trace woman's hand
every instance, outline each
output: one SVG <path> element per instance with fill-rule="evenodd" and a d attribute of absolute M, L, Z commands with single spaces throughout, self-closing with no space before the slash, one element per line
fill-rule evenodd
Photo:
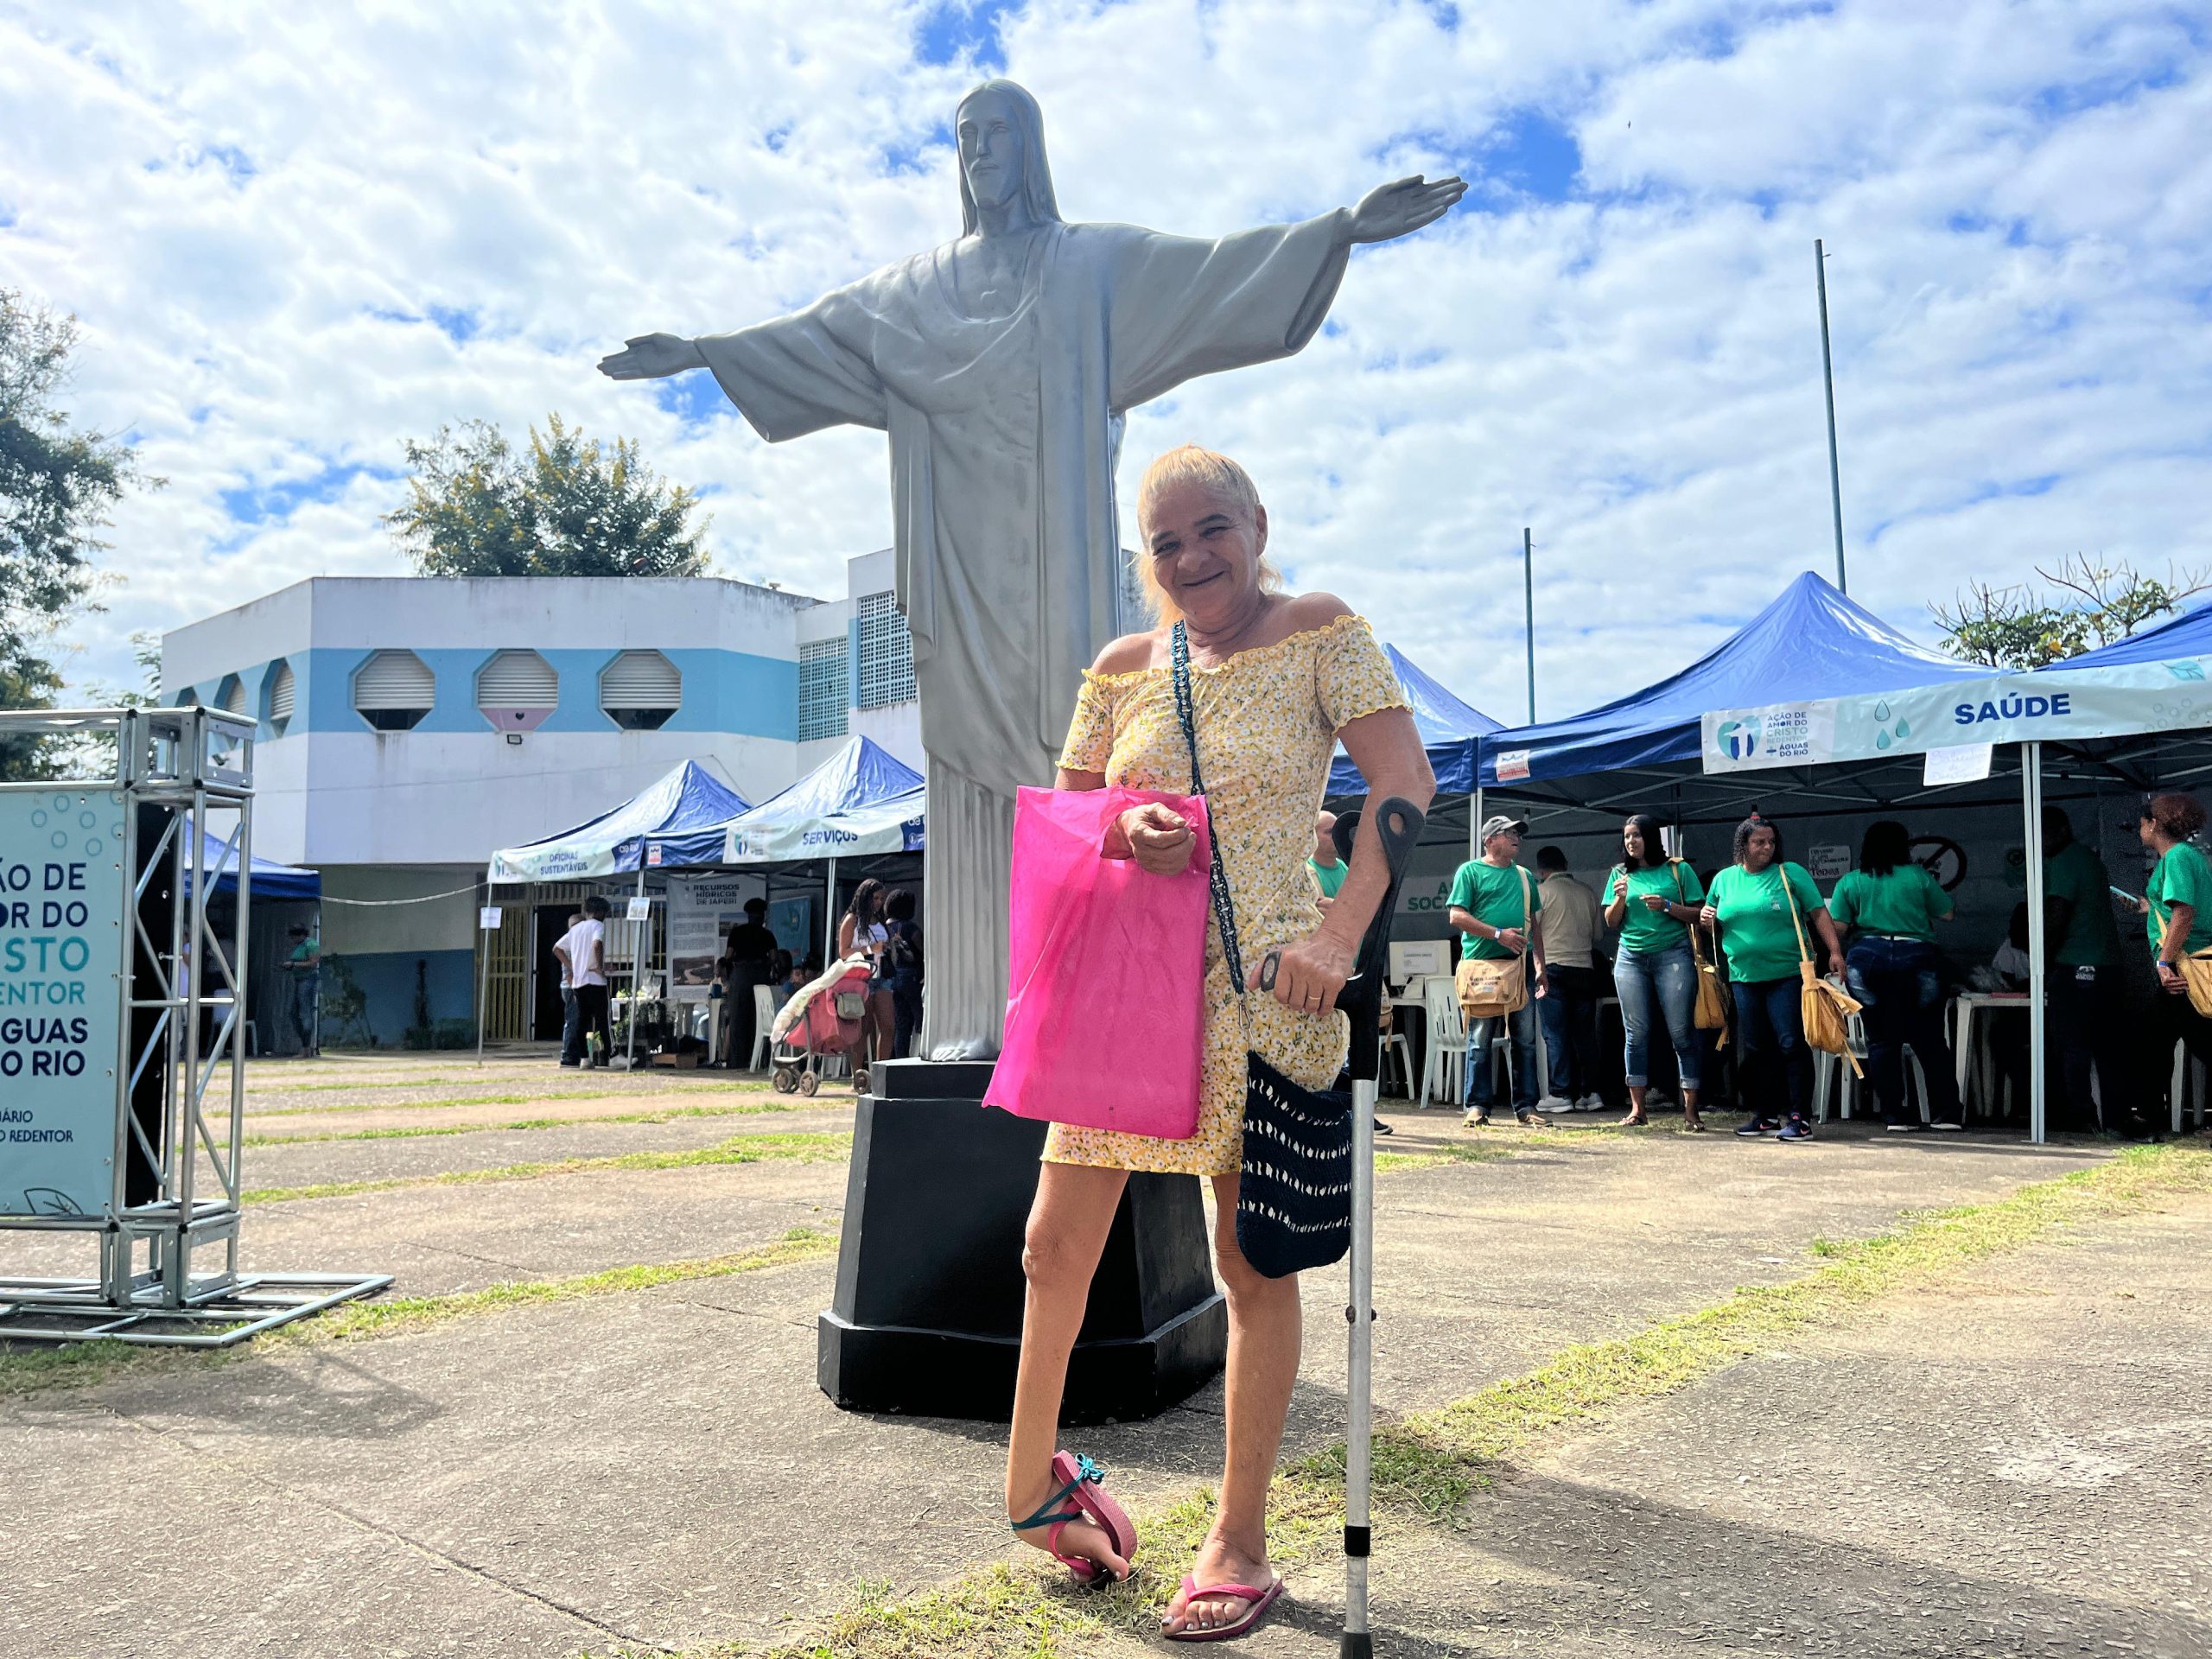
<path fill-rule="evenodd" d="M 1717 919 L 1717 908 L 1712 903 L 1706 903 L 1699 912 L 1699 923 L 1704 927 L 1709 930 L 1715 926 Z"/>
<path fill-rule="evenodd" d="M 2139 895 L 2133 899 L 2133 902 L 2135 912 L 2139 916 L 2147 916 L 2150 912 L 2150 904 L 2147 895 Z"/>
<path fill-rule="evenodd" d="M 1655 912 L 1664 912 L 1669 903 L 1661 893 L 1646 893 L 1642 896 L 1642 901 L 1648 909 Z"/>
<path fill-rule="evenodd" d="M 1185 818 L 1163 804 L 1154 803 L 1130 808 L 1117 817 L 1106 849 L 1108 856 L 1122 856 L 1122 849 L 1147 873 L 1163 875 L 1182 874 L 1189 867 L 1195 843 L 1195 836 Z"/>
<path fill-rule="evenodd" d="M 1357 946 L 1342 942 L 1323 928 L 1279 950 L 1273 993 L 1276 1000 L 1291 1008 L 1314 1014 L 1333 1013 L 1337 999 L 1356 965 Z"/>
<path fill-rule="evenodd" d="M 2177 964 L 2161 959 L 2157 963 L 2158 976 L 2162 989 L 2170 994 L 2181 994 L 2186 991 L 2186 981 Z"/>

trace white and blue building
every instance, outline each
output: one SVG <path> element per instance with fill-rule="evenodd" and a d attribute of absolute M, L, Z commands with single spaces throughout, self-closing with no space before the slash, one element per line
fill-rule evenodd
<path fill-rule="evenodd" d="M 420 1021 L 474 1019 L 480 883 L 492 852 L 557 832 L 606 811 L 689 760 L 756 804 L 794 782 L 857 733 L 919 770 L 922 763 L 910 639 L 893 598 L 889 550 L 849 560 L 846 596 L 830 601 L 719 577 L 639 580 L 314 577 L 162 636 L 161 700 L 219 706 L 257 718 L 255 854 L 321 871 L 324 882 L 323 945 L 364 994 L 366 1032 L 386 1044 Z"/>

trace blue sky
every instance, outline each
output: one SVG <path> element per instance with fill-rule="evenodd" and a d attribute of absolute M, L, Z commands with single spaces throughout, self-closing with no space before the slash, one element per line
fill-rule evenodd
<path fill-rule="evenodd" d="M 2212 563 L 2203 529 L 2212 461 L 2212 33 L 2203 6 L 2107 1 L 1552 0 L 1545 6 L 1335 0 L 576 5 L 554 29 L 537 6 L 37 5 L 0 0 L 0 280 L 79 316 L 85 335 L 69 404 L 79 418 L 128 435 L 167 484 L 118 512 L 106 609 L 70 630 L 75 680 L 127 679 L 130 631 L 173 626 L 310 575 L 400 569 L 380 519 L 404 491 L 403 443 L 468 418 L 521 429 L 556 410 L 594 435 L 638 437 L 653 465 L 709 498 L 720 567 L 804 590 L 841 591 L 842 558 L 889 540 L 882 439 L 850 430 L 765 446 L 704 378 L 619 387 L 590 366 L 629 334 L 720 332 L 779 312 L 957 232 L 950 114 L 969 85 L 1002 73 L 1039 96 L 1063 212 L 1203 236 L 1330 211 L 1399 174 L 1460 170 L 1474 187 L 1459 213 L 1413 240 L 1357 252 L 1325 332 L 1294 359 L 1192 383 L 1131 418 L 1122 493 L 1158 449 L 1195 438 L 1243 458 L 1270 502 L 1277 550 L 1300 584 L 1338 590 L 1442 681 L 1501 717 L 1521 714 L 1520 531 L 1535 529 L 1541 712 L 1567 714 L 1671 672 L 1763 606 L 1799 569 L 1833 567 L 1812 239 L 1826 239 L 1853 594 L 1923 636 L 1930 602 L 2082 552 L 2152 568 Z"/>

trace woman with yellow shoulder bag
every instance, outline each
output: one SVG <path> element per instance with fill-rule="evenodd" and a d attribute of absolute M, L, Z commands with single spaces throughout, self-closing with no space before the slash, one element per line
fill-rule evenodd
<path fill-rule="evenodd" d="M 1716 874 L 1700 918 L 1702 925 L 1718 927 L 1735 1001 L 1739 1092 L 1750 1115 L 1736 1132 L 1740 1136 L 1773 1135 L 1792 1143 L 1814 1138 L 1808 1116 L 1813 1071 L 1801 1007 L 1805 986 L 1799 969 L 1802 927 L 1816 935 L 1831 966 L 1841 963 L 1843 952 L 1832 919 L 1808 871 L 1782 858 L 1781 830 L 1774 823 L 1755 814 L 1737 826 L 1733 864 Z"/>

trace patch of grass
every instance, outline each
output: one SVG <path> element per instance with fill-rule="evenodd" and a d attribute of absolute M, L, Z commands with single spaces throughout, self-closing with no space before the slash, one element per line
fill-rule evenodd
<path fill-rule="evenodd" d="M 327 1142 L 417 1138 L 603 1124 L 657 1124 L 682 1119 L 784 1114 L 812 1109 L 814 1101 L 778 1101 L 719 1107 L 671 1107 L 632 1112 L 563 1118 L 536 1118 L 508 1121 L 497 1123 L 406 1127 L 292 1135 L 246 1135 L 242 1144 L 248 1147 L 270 1147 Z M 518 1100 L 543 1097 L 517 1096 Z"/>
<path fill-rule="evenodd" d="M 665 1263 L 633 1265 L 554 1280 L 508 1281 L 467 1292 L 346 1304 L 316 1320 L 279 1329 L 271 1338 L 283 1340 L 316 1342 L 357 1340 L 426 1329 L 481 1313 L 751 1273 L 835 1254 L 838 1241 L 835 1231 L 799 1225 L 770 1245 L 724 1256 Z"/>
<path fill-rule="evenodd" d="M 250 1190 L 242 1194 L 243 1204 L 265 1204 L 350 1196 L 406 1188 L 524 1180 L 547 1176 L 614 1170 L 638 1171 L 737 1165 L 772 1160 L 810 1162 L 832 1161 L 849 1154 L 851 1132 L 735 1135 L 712 1147 L 683 1151 L 642 1151 L 612 1156 L 518 1163 L 475 1171 Z"/>
<path fill-rule="evenodd" d="M 233 1363 L 274 1346 L 357 1340 L 420 1331 L 488 1313 L 761 1271 L 834 1255 L 838 1244 L 836 1231 L 801 1225 L 768 1245 L 723 1256 L 667 1263 L 635 1265 L 558 1279 L 505 1282 L 471 1292 L 349 1304 L 257 1338 L 255 1346 L 220 1351 L 149 1349 L 112 1340 L 0 1350 L 0 1397 L 60 1389 L 86 1387 L 122 1373 Z"/>
<path fill-rule="evenodd" d="M 428 1110 L 477 1105 L 537 1103 L 554 1101 L 634 1100 L 662 1095 L 716 1094 L 726 1092 L 746 1095 L 770 1094 L 772 1087 L 766 1083 L 712 1083 L 679 1085 L 649 1090 L 544 1090 L 476 1095 L 435 1099 L 368 1103 L 314 1103 L 261 1109 L 251 1103 L 268 1095 L 259 1090 L 249 1096 L 248 1116 L 256 1117 L 370 1112 L 391 1110 Z M 347 1085 L 341 1087 L 388 1089 L 412 1084 Z M 441 1082 L 463 1083 L 460 1078 Z"/>
<path fill-rule="evenodd" d="M 1657 1323 L 1630 1338 L 1571 1347 L 1529 1375 L 1501 1382 L 1448 1406 L 1378 1427 L 1373 1446 L 1376 1505 L 1449 1525 L 1499 1462 L 1565 1427 L 1589 1426 L 1635 1401 L 1675 1392 L 1770 1345 L 1777 1337 L 2099 1217 L 2148 1207 L 2171 1194 L 2212 1192 L 2212 1153 L 2158 1145 L 2132 1149 L 2107 1163 L 2024 1188 L 1993 1203 L 1925 1213 L 1883 1235 L 1856 1243 L 1827 1242 L 1826 1267 L 1782 1286 L 1745 1288 L 1718 1305 Z M 1151 1633 L 1176 1585 L 1158 1561 L 1187 1557 L 1208 1531 L 1216 1499 L 1211 1488 L 1135 1515 L 1154 1569 L 1132 1583 L 1077 1599 L 1042 1560 L 995 1564 L 895 1604 L 874 1586 L 805 1639 L 769 1649 L 762 1659 L 1032 1659 L 1084 1652 L 1081 1638 Z M 1345 1450 L 1341 1443 L 1292 1462 L 1275 1478 L 1269 1498 L 1270 1554 L 1280 1571 L 1317 1559 L 1334 1548 L 1341 1522 Z M 702 1659 L 735 1651 L 718 1648 L 691 1656 Z M 1440 1153 L 1434 1161 L 1469 1161 Z"/>

